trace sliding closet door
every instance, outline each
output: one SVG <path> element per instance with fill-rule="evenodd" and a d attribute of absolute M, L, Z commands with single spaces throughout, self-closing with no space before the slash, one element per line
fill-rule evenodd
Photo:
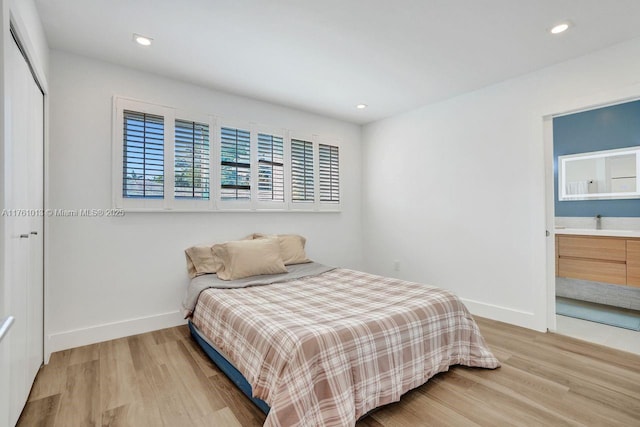
<path fill-rule="evenodd" d="M 8 55 L 7 68 L 7 124 L 9 128 L 9 138 L 4 143 L 5 159 L 5 207 L 7 214 L 5 218 L 5 292 L 8 314 L 15 317 L 14 325 L 1 344 L 8 345 L 9 377 L 9 425 L 15 424 L 23 408 L 34 380 L 43 360 L 43 251 L 42 243 L 43 217 L 38 210 L 43 208 L 43 95 L 32 75 L 29 66 L 18 47 L 14 45 Z"/>
<path fill-rule="evenodd" d="M 5 163 L 6 207 L 9 214 L 5 218 L 7 245 L 5 252 L 5 266 L 7 275 L 5 285 L 7 289 L 10 313 L 15 319 L 13 326 L 8 335 L 10 372 L 10 422 L 14 422 L 29 391 L 27 387 L 27 344 L 28 268 L 29 245 L 28 236 L 29 218 L 17 214 L 18 210 L 27 205 L 27 192 L 24 184 L 29 177 L 25 166 L 28 162 L 27 142 L 27 126 L 26 119 L 28 107 L 28 81 L 29 71 L 19 50 L 16 46 L 10 53 L 10 60 L 8 64 L 8 80 L 10 141 L 5 141 L 5 158 L 9 163 Z M 11 215 L 15 211 L 16 215 Z"/>
<path fill-rule="evenodd" d="M 43 236 L 44 228 L 44 216 L 40 214 L 44 208 L 44 97 L 40 88 L 32 76 L 28 81 L 28 123 L 27 127 L 28 155 L 28 192 L 27 205 L 30 212 L 35 212 L 39 214 L 28 216 L 29 224 L 26 229 L 29 233 L 28 276 L 28 302 L 27 319 L 29 334 L 27 345 L 28 358 L 27 365 L 27 375 L 32 381 L 42 365 L 44 352 L 43 346 L 44 340 L 44 249 Z"/>

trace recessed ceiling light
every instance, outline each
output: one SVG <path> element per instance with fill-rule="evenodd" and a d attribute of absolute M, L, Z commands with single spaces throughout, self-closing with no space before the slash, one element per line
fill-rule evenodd
<path fill-rule="evenodd" d="M 356 107 L 358 109 L 363 109 L 367 108 L 367 105 L 365 104 L 357 104 Z"/>
<path fill-rule="evenodd" d="M 151 45 L 153 39 L 148 37 L 133 33 L 133 37 L 134 41 L 143 46 L 147 46 Z"/>
<path fill-rule="evenodd" d="M 550 31 L 553 34 L 559 34 L 565 32 L 571 26 L 570 22 L 566 21 L 561 23 L 560 23 L 551 28 Z"/>

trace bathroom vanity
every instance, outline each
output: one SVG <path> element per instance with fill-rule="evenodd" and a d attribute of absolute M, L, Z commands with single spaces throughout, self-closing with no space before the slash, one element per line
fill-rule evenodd
<path fill-rule="evenodd" d="M 618 285 L 622 285 L 640 288 L 640 231 L 607 230 L 556 229 L 556 276 Z"/>

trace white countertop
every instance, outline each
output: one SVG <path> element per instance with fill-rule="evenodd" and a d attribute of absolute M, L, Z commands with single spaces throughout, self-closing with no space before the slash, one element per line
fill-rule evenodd
<path fill-rule="evenodd" d="M 569 228 L 555 227 L 555 234 L 576 235 L 608 236 L 613 237 L 629 237 L 640 238 L 640 230 L 626 230 L 604 229 L 587 229 Z"/>

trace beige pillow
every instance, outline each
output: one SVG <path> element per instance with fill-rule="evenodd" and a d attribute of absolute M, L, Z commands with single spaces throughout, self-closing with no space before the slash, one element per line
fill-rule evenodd
<path fill-rule="evenodd" d="M 253 233 L 242 239 L 245 240 L 251 240 L 268 237 L 273 238 L 277 237 L 277 235 L 273 234 L 272 235 L 268 235 L 260 233 Z"/>
<path fill-rule="evenodd" d="M 303 236 L 292 234 L 285 234 L 283 235 L 278 235 L 278 239 L 280 247 L 280 254 L 285 265 L 291 265 L 312 262 L 306 257 L 305 248 L 306 240 Z"/>
<path fill-rule="evenodd" d="M 260 238 L 262 239 L 250 240 L 233 241 L 221 244 L 217 244 L 212 247 L 214 255 L 222 261 L 217 273 L 219 279 L 224 280 L 234 280 L 257 275 L 286 273 L 287 270 L 280 255 L 280 246 L 277 239 L 269 238 Z"/>
<path fill-rule="evenodd" d="M 214 254 L 211 246 L 193 246 L 185 250 L 185 254 L 186 258 L 189 277 L 192 278 L 205 274 L 216 273 L 221 263 L 219 259 Z"/>
<path fill-rule="evenodd" d="M 245 239 L 252 239 L 277 238 L 280 246 L 280 254 L 285 265 L 291 265 L 311 262 L 311 260 L 306 257 L 305 248 L 306 240 L 302 235 L 291 234 L 269 235 L 258 233 L 254 233 L 246 237 Z"/>

